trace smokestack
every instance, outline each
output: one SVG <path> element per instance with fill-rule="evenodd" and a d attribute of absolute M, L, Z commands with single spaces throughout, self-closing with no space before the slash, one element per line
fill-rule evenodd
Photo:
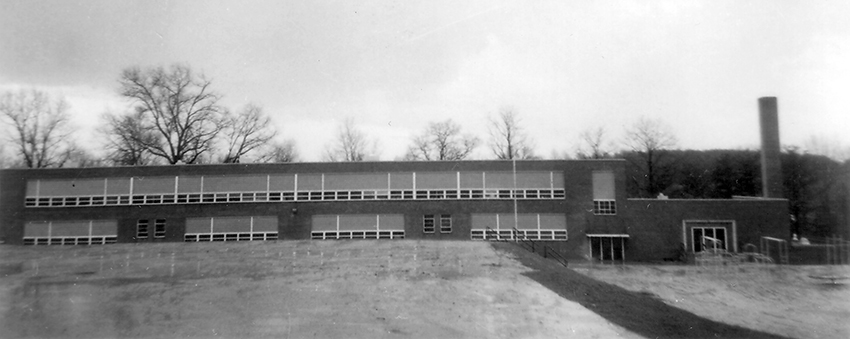
<path fill-rule="evenodd" d="M 758 99 L 759 106 L 761 137 L 761 156 L 762 176 L 763 196 L 767 198 L 783 198 L 783 192 L 780 156 L 780 148 L 778 118 L 778 106 L 776 97 L 763 97 Z"/>

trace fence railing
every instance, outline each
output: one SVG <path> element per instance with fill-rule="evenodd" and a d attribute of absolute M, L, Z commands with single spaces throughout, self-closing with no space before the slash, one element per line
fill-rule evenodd
<path fill-rule="evenodd" d="M 515 228 L 511 231 L 513 236 L 510 238 L 501 237 L 499 231 L 487 227 L 485 230 L 486 236 L 485 238 L 498 240 L 507 242 L 513 240 L 514 243 L 521 247 L 538 254 L 546 258 L 550 258 L 556 261 L 565 267 L 568 267 L 568 261 L 559 253 L 544 243 L 539 241 L 535 241 L 527 237 L 525 233 Z"/>

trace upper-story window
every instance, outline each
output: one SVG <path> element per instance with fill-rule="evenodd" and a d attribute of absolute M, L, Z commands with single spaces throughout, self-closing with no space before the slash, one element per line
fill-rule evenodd
<path fill-rule="evenodd" d="M 354 200 L 447 200 L 488 199 L 558 200 L 566 198 L 563 172 L 553 171 L 446 171 L 427 172 L 345 173 L 254 174 L 147 176 L 88 178 L 32 179 L 27 181 L 24 207 L 85 207 L 131 205 L 208 204 L 219 204 L 294 201 L 300 202 Z M 439 227 L 439 220 L 435 218 L 435 227 Z M 154 225 L 150 223 L 151 232 Z"/>
<path fill-rule="evenodd" d="M 612 215 L 616 214 L 615 183 L 614 173 L 611 171 L 595 171 L 592 173 L 593 195 L 593 210 L 595 215 Z"/>

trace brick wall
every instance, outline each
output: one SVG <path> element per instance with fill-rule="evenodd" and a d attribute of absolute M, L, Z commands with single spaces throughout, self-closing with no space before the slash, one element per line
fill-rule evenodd
<path fill-rule="evenodd" d="M 623 209 L 623 227 L 630 236 L 627 247 L 627 257 L 637 260 L 659 260 L 671 256 L 683 241 L 683 220 L 734 220 L 737 230 L 737 246 L 740 251 L 746 243 L 750 243 L 758 246 L 761 235 L 790 240 L 790 229 L 787 199 L 688 200 L 628 199 Z"/>
<path fill-rule="evenodd" d="M 227 216 L 278 216 L 279 239 L 310 239 L 312 215 L 330 214 L 403 214 L 407 239 L 470 240 L 471 213 L 513 213 L 515 204 L 510 200 L 410 200 L 291 202 L 77 207 L 25 208 L 26 182 L 31 179 L 126 177 L 131 176 L 148 177 L 152 176 L 293 173 L 367 173 L 444 171 L 511 171 L 514 165 L 509 161 L 466 161 L 462 162 L 392 162 L 200 165 L 71 169 L 11 170 L 0 171 L 0 233 L 8 243 L 21 244 L 26 220 L 67 220 L 118 219 L 118 242 L 134 242 L 137 219 L 167 219 L 166 237 L 162 239 L 149 238 L 141 241 L 183 241 L 185 218 Z M 626 247 L 626 257 L 631 260 L 659 260 L 670 255 L 682 241 L 682 221 L 687 219 L 702 220 L 736 220 L 739 249 L 746 243 L 758 244 L 760 235 L 789 238 L 787 201 L 779 199 L 729 200 L 672 200 L 626 199 L 625 164 L 624 160 L 588 160 L 584 161 L 517 161 L 517 170 L 563 172 L 565 198 L 561 200 L 519 200 L 517 206 L 518 213 L 563 213 L 566 217 L 569 242 L 547 242 L 572 259 L 587 257 L 587 234 L 629 234 Z M 615 175 L 615 192 L 617 211 L 616 215 L 593 215 L 592 171 L 613 171 Z M 451 234 L 426 234 L 422 232 L 422 216 L 428 214 L 451 214 L 453 230 Z"/>

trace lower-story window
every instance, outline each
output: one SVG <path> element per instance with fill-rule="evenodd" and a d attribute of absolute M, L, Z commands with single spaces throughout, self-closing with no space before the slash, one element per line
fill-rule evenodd
<path fill-rule="evenodd" d="M 222 217 L 201 217 L 187 218 L 185 228 L 184 241 L 189 242 L 243 241 L 270 240 L 278 240 L 278 220 L 276 216 L 224 216 Z"/>
<path fill-rule="evenodd" d="M 147 219 L 137 220 L 137 233 L 136 237 L 140 239 L 143 239 L 148 238 L 149 234 L 149 223 Z"/>
<path fill-rule="evenodd" d="M 73 220 L 71 221 L 63 220 L 61 221 L 28 221 L 24 226 L 24 235 L 23 240 L 25 245 L 81 245 L 109 244 L 117 242 L 117 220 Z"/>
<path fill-rule="evenodd" d="M 156 219 L 154 223 L 154 238 L 164 238 L 166 234 L 166 220 L 164 219 Z"/>
<path fill-rule="evenodd" d="M 452 231 L 452 220 L 451 215 L 445 214 L 444 214 L 440 216 L 440 232 L 443 233 L 451 233 Z"/>
<path fill-rule="evenodd" d="M 424 215 L 423 220 L 423 232 L 426 233 L 435 233 L 435 216 L 433 215 Z"/>
<path fill-rule="evenodd" d="M 147 219 L 139 219 L 137 222 L 137 229 L 136 238 L 141 239 L 145 239 L 149 237 L 150 233 L 151 220 Z M 153 227 L 153 238 L 165 238 L 166 232 L 166 219 L 152 219 Z"/>

